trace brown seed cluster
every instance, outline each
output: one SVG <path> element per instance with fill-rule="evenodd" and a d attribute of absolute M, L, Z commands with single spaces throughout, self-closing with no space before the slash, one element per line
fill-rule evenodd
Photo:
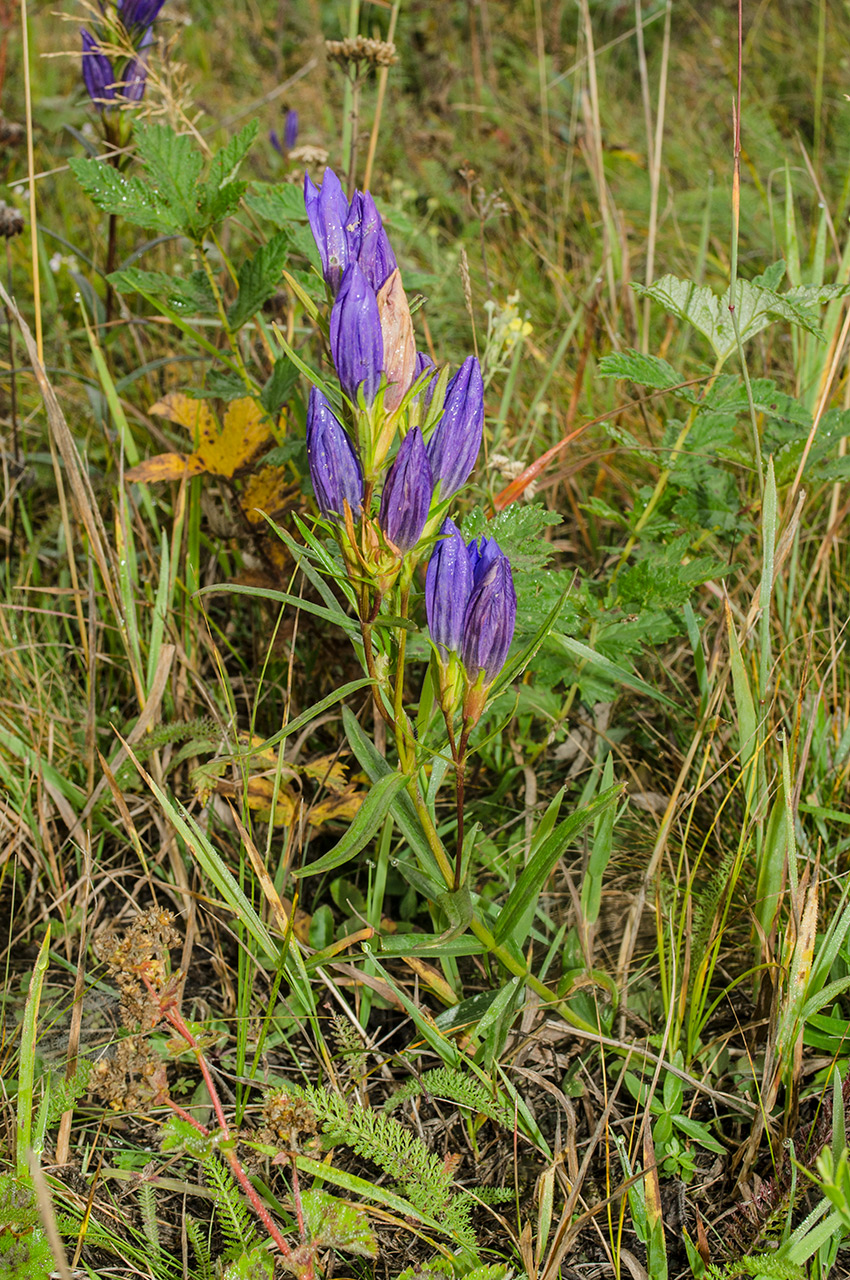
<path fill-rule="evenodd" d="M 0 234 L 3 238 L 10 239 L 21 234 L 24 229 L 24 219 L 21 212 L 13 206 L 7 205 L 5 201 L 0 201 Z"/>
<path fill-rule="evenodd" d="M 162 1099 L 168 1092 L 166 1065 L 143 1036 L 131 1035 L 119 1041 L 113 1055 L 95 1062 L 89 1081 L 89 1092 L 104 1102 L 114 1111 L 138 1111 Z"/>
<path fill-rule="evenodd" d="M 102 1099 L 114 1110 L 136 1111 L 164 1096 L 168 1090 L 166 1065 L 154 1051 L 145 1035 L 162 1021 L 163 995 L 179 976 L 170 974 L 169 951 L 180 942 L 180 935 L 173 926 L 174 914 L 166 909 L 155 907 L 139 913 L 123 934 L 112 928 L 104 929 L 93 941 L 93 951 L 108 968 L 121 990 L 121 1016 L 124 1026 L 133 1033 L 118 1041 L 114 1054 L 95 1063 L 90 1080 L 90 1092 Z M 141 981 L 141 973 L 145 976 L 153 991 Z"/>
<path fill-rule="evenodd" d="M 306 1153 L 318 1151 L 321 1144 L 317 1134 L 318 1124 L 316 1115 L 305 1099 L 284 1090 L 270 1092 L 266 1097 L 262 1113 L 265 1124 L 260 1139 L 274 1145 L 281 1144 L 290 1152 Z"/>
<path fill-rule="evenodd" d="M 326 56 L 346 69 L 352 66 L 359 70 L 362 64 L 366 69 L 392 65 L 398 60 L 394 43 L 358 36 L 338 41 L 325 41 Z"/>
<path fill-rule="evenodd" d="M 105 963 L 116 980 L 122 995 L 121 1008 L 122 1018 L 128 1029 L 138 1027 L 143 1031 L 151 1030 L 162 1020 L 161 1003 L 139 979 L 142 972 L 155 991 L 163 991 L 170 978 L 169 950 L 180 942 L 180 935 L 173 927 L 174 914 L 166 909 L 155 907 L 140 913 L 133 921 L 125 933 L 119 934 L 109 927 L 94 938 L 93 949 L 98 959 Z"/>

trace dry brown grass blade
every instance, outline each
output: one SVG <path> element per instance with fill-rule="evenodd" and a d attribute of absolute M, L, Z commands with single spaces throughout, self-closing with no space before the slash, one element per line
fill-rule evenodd
<path fill-rule="evenodd" d="M 28 326 L 14 302 L 0 282 L 0 296 L 18 325 L 24 340 L 34 375 L 44 403 L 51 435 L 57 446 L 72 490 L 79 517 L 84 527 L 115 617 L 123 626 L 124 616 L 116 586 L 115 568 L 105 530 L 89 479 L 82 465 L 77 448 L 58 400 L 39 357 L 36 343 Z"/>
<path fill-rule="evenodd" d="M 72 1280 L 72 1274 L 62 1242 L 51 1197 L 46 1178 L 35 1152 L 29 1152 L 29 1168 L 34 1188 L 39 1215 L 56 1265 L 56 1269 L 61 1280 Z"/>
<path fill-rule="evenodd" d="M 144 709 L 125 740 L 131 746 L 135 745 L 158 720 L 160 708 L 176 650 L 173 644 L 162 644 L 160 651 L 159 660 Z M 79 817 L 69 832 L 68 839 L 72 837 L 78 828 L 83 825 L 97 804 L 109 782 L 108 776 L 104 774 L 96 786 Z M 126 759 L 128 754 L 125 746 L 121 746 L 110 763 L 112 774 Z"/>

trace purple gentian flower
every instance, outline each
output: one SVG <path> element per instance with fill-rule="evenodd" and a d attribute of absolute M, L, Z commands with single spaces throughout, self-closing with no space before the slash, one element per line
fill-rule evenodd
<path fill-rule="evenodd" d="M 140 102 L 145 92 L 147 73 L 147 54 L 143 52 L 129 64 L 124 73 L 124 79 L 121 86 L 121 93 L 126 100 L 133 102 Z"/>
<path fill-rule="evenodd" d="M 419 540 L 428 516 L 433 488 L 432 475 L 420 429 L 416 426 L 410 430 L 401 444 L 394 462 L 387 476 L 382 493 L 379 514 L 379 524 L 388 540 L 404 554 L 412 549 Z"/>
<path fill-rule="evenodd" d="M 321 188 L 317 188 L 309 176 L 305 174 L 304 194 L 308 219 L 320 256 L 324 279 L 335 294 L 339 288 L 350 259 L 346 224 L 348 220 L 349 204 L 337 175 L 330 169 L 326 169 Z"/>
<path fill-rule="evenodd" d="M 118 7 L 118 14 L 125 29 L 129 32 L 139 28 L 147 30 L 151 26 L 158 16 L 166 0 L 120 0 Z"/>
<path fill-rule="evenodd" d="M 483 672 L 483 684 L 490 685 L 503 666 L 509 651 L 515 627 L 517 602 L 510 563 L 504 553 L 498 552 L 474 586 L 465 613 L 461 651 L 461 658 L 470 682 L 474 684 Z"/>
<path fill-rule="evenodd" d="M 284 137 L 282 141 L 274 128 L 269 133 L 269 140 L 274 150 L 284 158 L 294 147 L 297 140 L 299 124 L 298 110 L 290 109 L 285 116 Z"/>
<path fill-rule="evenodd" d="M 468 545 L 468 556 L 473 575 L 473 586 L 477 587 L 492 563 L 499 557 L 503 555 L 495 540 L 482 535 L 481 540 L 473 539 Z"/>
<path fill-rule="evenodd" d="M 342 389 L 352 402 L 356 404 L 358 388 L 362 387 L 365 403 L 370 406 L 377 392 L 383 367 L 383 339 L 377 299 L 357 263 L 351 263 L 345 271 L 330 315 L 330 345 L 332 355 Z"/>
<path fill-rule="evenodd" d="M 110 60 L 101 50 L 99 45 L 92 35 L 85 29 L 81 29 L 83 55 L 82 60 L 82 73 L 85 86 L 92 101 L 100 110 L 104 110 L 105 102 L 114 100 L 116 77 Z"/>
<path fill-rule="evenodd" d="M 306 425 L 306 433 L 309 467 L 314 491 L 319 508 L 326 518 L 337 519 L 344 517 L 344 502 L 347 501 L 355 518 L 361 510 L 364 493 L 364 485 L 362 468 L 349 436 L 333 412 L 327 398 L 314 386 L 310 391 Z"/>
<path fill-rule="evenodd" d="M 356 260 L 373 290 L 377 293 L 398 265 L 396 260 L 371 193 L 356 191 L 350 205 L 346 223 L 350 260 Z"/>
<path fill-rule="evenodd" d="M 455 493 L 467 479 L 474 465 L 481 443 L 484 422 L 483 381 L 478 360 L 470 355 L 448 384 L 442 416 L 429 441 L 428 451 L 435 482 L 440 484 L 440 496 L 445 499 Z"/>
<path fill-rule="evenodd" d="M 432 640 L 439 646 L 442 656 L 446 657 L 448 652 L 459 652 L 462 642 L 464 618 L 473 586 L 473 571 L 468 550 L 459 529 L 451 519 L 447 518 L 440 529 L 441 536 L 430 558 L 426 575 L 425 592 L 427 621 Z"/>

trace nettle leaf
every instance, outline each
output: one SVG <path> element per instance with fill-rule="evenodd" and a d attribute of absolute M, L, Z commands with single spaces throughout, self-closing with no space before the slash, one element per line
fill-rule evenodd
<path fill-rule="evenodd" d="M 290 398 L 291 393 L 299 378 L 299 372 L 288 356 L 283 356 L 276 361 L 271 375 L 265 384 L 260 395 L 260 401 L 266 412 L 273 416 L 277 416 L 283 406 Z"/>
<path fill-rule="evenodd" d="M 246 205 L 259 216 L 271 222 L 279 228 L 286 228 L 293 222 L 306 222 L 307 216 L 303 191 L 300 185 L 290 184 L 271 185 L 253 182 L 250 192 L 246 198 Z"/>
<path fill-rule="evenodd" d="M 212 159 L 207 179 L 200 181 L 205 159 L 192 134 L 176 134 L 168 125 L 138 122 L 135 131 L 139 159 L 145 172 L 145 178 L 120 174 L 108 162 L 72 158 L 70 165 L 78 180 L 92 200 L 105 212 L 118 215 L 148 230 L 171 232 L 180 231 L 198 243 L 213 225 L 235 211 L 248 185 L 247 181 L 235 181 L 234 176 L 256 135 L 258 122 L 253 120 Z"/>
<path fill-rule="evenodd" d="M 168 232 L 182 230 L 183 225 L 179 217 L 152 187 L 137 177 L 120 174 L 109 164 L 103 161 L 71 157 L 69 166 L 86 194 L 103 212 L 119 215 L 144 229 Z"/>
<path fill-rule="evenodd" d="M 730 568 L 711 556 L 689 558 L 690 537 L 686 534 L 663 548 L 654 545 L 645 557 L 629 565 L 620 575 L 616 584 L 616 604 L 627 613 L 636 613 L 648 608 L 679 611 L 690 597 L 696 585 L 729 572 Z"/>
<path fill-rule="evenodd" d="M 488 520 L 484 511 L 478 508 L 469 513 L 463 521 L 462 530 L 464 538 L 468 541 L 481 535 L 495 539 L 503 553 L 507 555 L 515 572 L 525 573 L 543 568 L 551 557 L 551 548 L 542 535 L 545 527 L 562 523 L 562 515 L 547 510 L 539 504 L 513 504 L 500 513 L 493 520 Z"/>
<path fill-rule="evenodd" d="M 246 390 L 245 384 L 241 376 L 221 369 L 211 369 L 207 371 L 204 388 L 186 388 L 185 393 L 190 399 L 216 399 L 228 402 L 244 398 Z"/>
<path fill-rule="evenodd" d="M 632 349 L 623 352 L 611 353 L 601 358 L 598 365 L 598 376 L 628 380 L 638 385 L 661 390 L 668 390 L 678 385 L 682 380 L 681 374 L 665 360 L 659 357 L 642 354 Z"/>
<path fill-rule="evenodd" d="M 232 330 L 238 329 L 257 312 L 266 300 L 276 291 L 287 257 L 288 245 L 287 237 L 280 232 L 259 249 L 256 254 L 239 268 L 238 275 L 239 295 L 228 311 L 228 322 Z"/>
<path fill-rule="evenodd" d="M 135 131 L 139 156 L 159 199 L 168 206 L 178 226 L 191 231 L 195 226 L 198 206 L 198 181 L 203 165 L 203 158 L 194 138 L 187 134 L 179 135 L 166 125 L 138 122 Z"/>
<path fill-rule="evenodd" d="M 258 133 L 259 123 L 256 119 L 250 122 L 215 155 L 211 163 L 209 173 L 203 185 L 200 207 L 205 224 L 211 226 L 235 212 L 249 184 L 247 180 L 236 180 L 236 175 Z"/>
<path fill-rule="evenodd" d="M 670 313 L 686 321 L 708 340 L 719 360 L 724 361 L 736 350 L 737 341 L 729 306 L 729 291 L 717 295 L 708 287 L 667 275 L 649 287 L 633 284 L 637 295 L 654 299 Z M 825 341 L 815 316 L 809 308 L 821 300 L 816 289 L 807 289 L 803 298 L 798 289 L 782 295 L 755 282 L 738 280 L 734 292 L 735 306 L 741 342 L 745 343 L 772 323 L 783 319 L 812 333 L 818 340 Z"/>
<path fill-rule="evenodd" d="M 175 312 L 180 315 L 215 314 L 216 302 L 204 272 L 194 272 L 186 278 L 175 277 L 163 272 L 147 271 L 136 268 L 129 268 L 112 273 L 108 281 L 121 293 L 137 292 L 162 300 Z"/>

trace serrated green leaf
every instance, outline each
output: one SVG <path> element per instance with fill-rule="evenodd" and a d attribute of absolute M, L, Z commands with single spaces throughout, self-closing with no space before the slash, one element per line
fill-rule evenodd
<path fill-rule="evenodd" d="M 394 771 L 386 774 L 373 785 L 350 826 L 339 842 L 329 851 L 315 862 L 308 865 L 293 873 L 297 877 L 304 878 L 334 869 L 351 860 L 373 839 L 387 814 L 394 798 L 406 785 L 409 780 L 406 775 Z"/>
<path fill-rule="evenodd" d="M 287 228 L 291 222 L 305 222 L 307 217 L 304 196 L 301 185 L 290 184 L 270 185 L 255 183 L 246 198 L 246 205 L 255 213 L 280 228 Z"/>
<path fill-rule="evenodd" d="M 180 230 L 184 227 L 181 218 L 165 201 L 159 198 L 157 192 L 139 178 L 120 174 L 107 162 L 71 157 L 69 166 L 85 192 L 102 211 L 120 216 L 144 229 L 170 232 Z"/>
<path fill-rule="evenodd" d="M 668 274 L 650 286 L 632 285 L 636 292 L 657 302 L 668 312 L 686 321 L 709 341 L 719 361 L 724 362 L 738 346 L 730 309 L 728 292 L 716 295 L 708 286 L 699 286 Z M 745 343 L 772 323 L 783 319 L 810 332 L 821 341 L 825 340 L 815 317 L 808 308 L 821 300 L 818 289 L 801 292 L 798 288 L 782 295 L 755 282 L 739 280 L 735 283 L 734 302 L 741 343 Z"/>
<path fill-rule="evenodd" d="M 228 189 L 234 185 L 234 180 L 241 165 L 247 155 L 259 129 L 259 120 L 253 119 L 241 131 L 228 141 L 222 149 L 216 153 L 211 163 L 208 175 L 203 185 L 203 206 L 209 209 L 213 208 L 223 194 L 229 200 Z M 239 184 L 243 191 L 248 184 Z"/>
<path fill-rule="evenodd" d="M 556 512 L 549 511 L 539 504 L 513 504 L 490 520 L 480 507 L 467 514 L 463 522 L 462 529 L 464 538 L 468 541 L 481 535 L 495 539 L 499 547 L 508 558 L 515 572 L 520 573 L 539 570 L 545 566 L 552 554 L 551 547 L 542 535 L 546 527 L 562 523 L 562 517 Z"/>
<path fill-rule="evenodd" d="M 216 304 L 206 276 L 201 272 L 195 272 L 186 278 L 175 277 L 163 272 L 152 272 L 132 267 L 114 272 L 108 277 L 110 284 L 120 292 L 125 293 L 138 292 L 160 298 L 175 312 L 181 315 L 215 314 Z M 242 381 L 240 394 L 244 395 L 245 387 Z"/>
<path fill-rule="evenodd" d="M 296 384 L 299 376 L 298 371 L 286 355 L 276 361 L 271 375 L 263 387 L 260 397 L 260 401 L 264 408 L 272 417 L 276 417 L 280 410 L 288 401 L 292 390 Z"/>
<path fill-rule="evenodd" d="M 682 382 L 682 375 L 665 360 L 656 356 L 642 354 L 632 349 L 626 351 L 608 354 L 600 358 L 598 366 L 598 375 L 602 377 L 625 379 L 639 385 L 661 390 L 669 389 Z"/>
<path fill-rule="evenodd" d="M 149 177 L 158 201 L 165 203 L 179 226 L 191 235 L 195 231 L 198 211 L 198 182 L 203 166 L 203 157 L 194 138 L 188 134 L 177 135 L 168 125 L 138 122 L 136 126 L 136 135 L 139 157 Z"/>
<path fill-rule="evenodd" d="M 254 256 L 242 264 L 238 272 L 239 295 L 230 308 L 227 322 L 232 330 L 237 330 L 258 311 L 265 301 L 276 291 L 287 256 L 287 237 L 279 233 L 270 241 L 261 247 Z"/>

